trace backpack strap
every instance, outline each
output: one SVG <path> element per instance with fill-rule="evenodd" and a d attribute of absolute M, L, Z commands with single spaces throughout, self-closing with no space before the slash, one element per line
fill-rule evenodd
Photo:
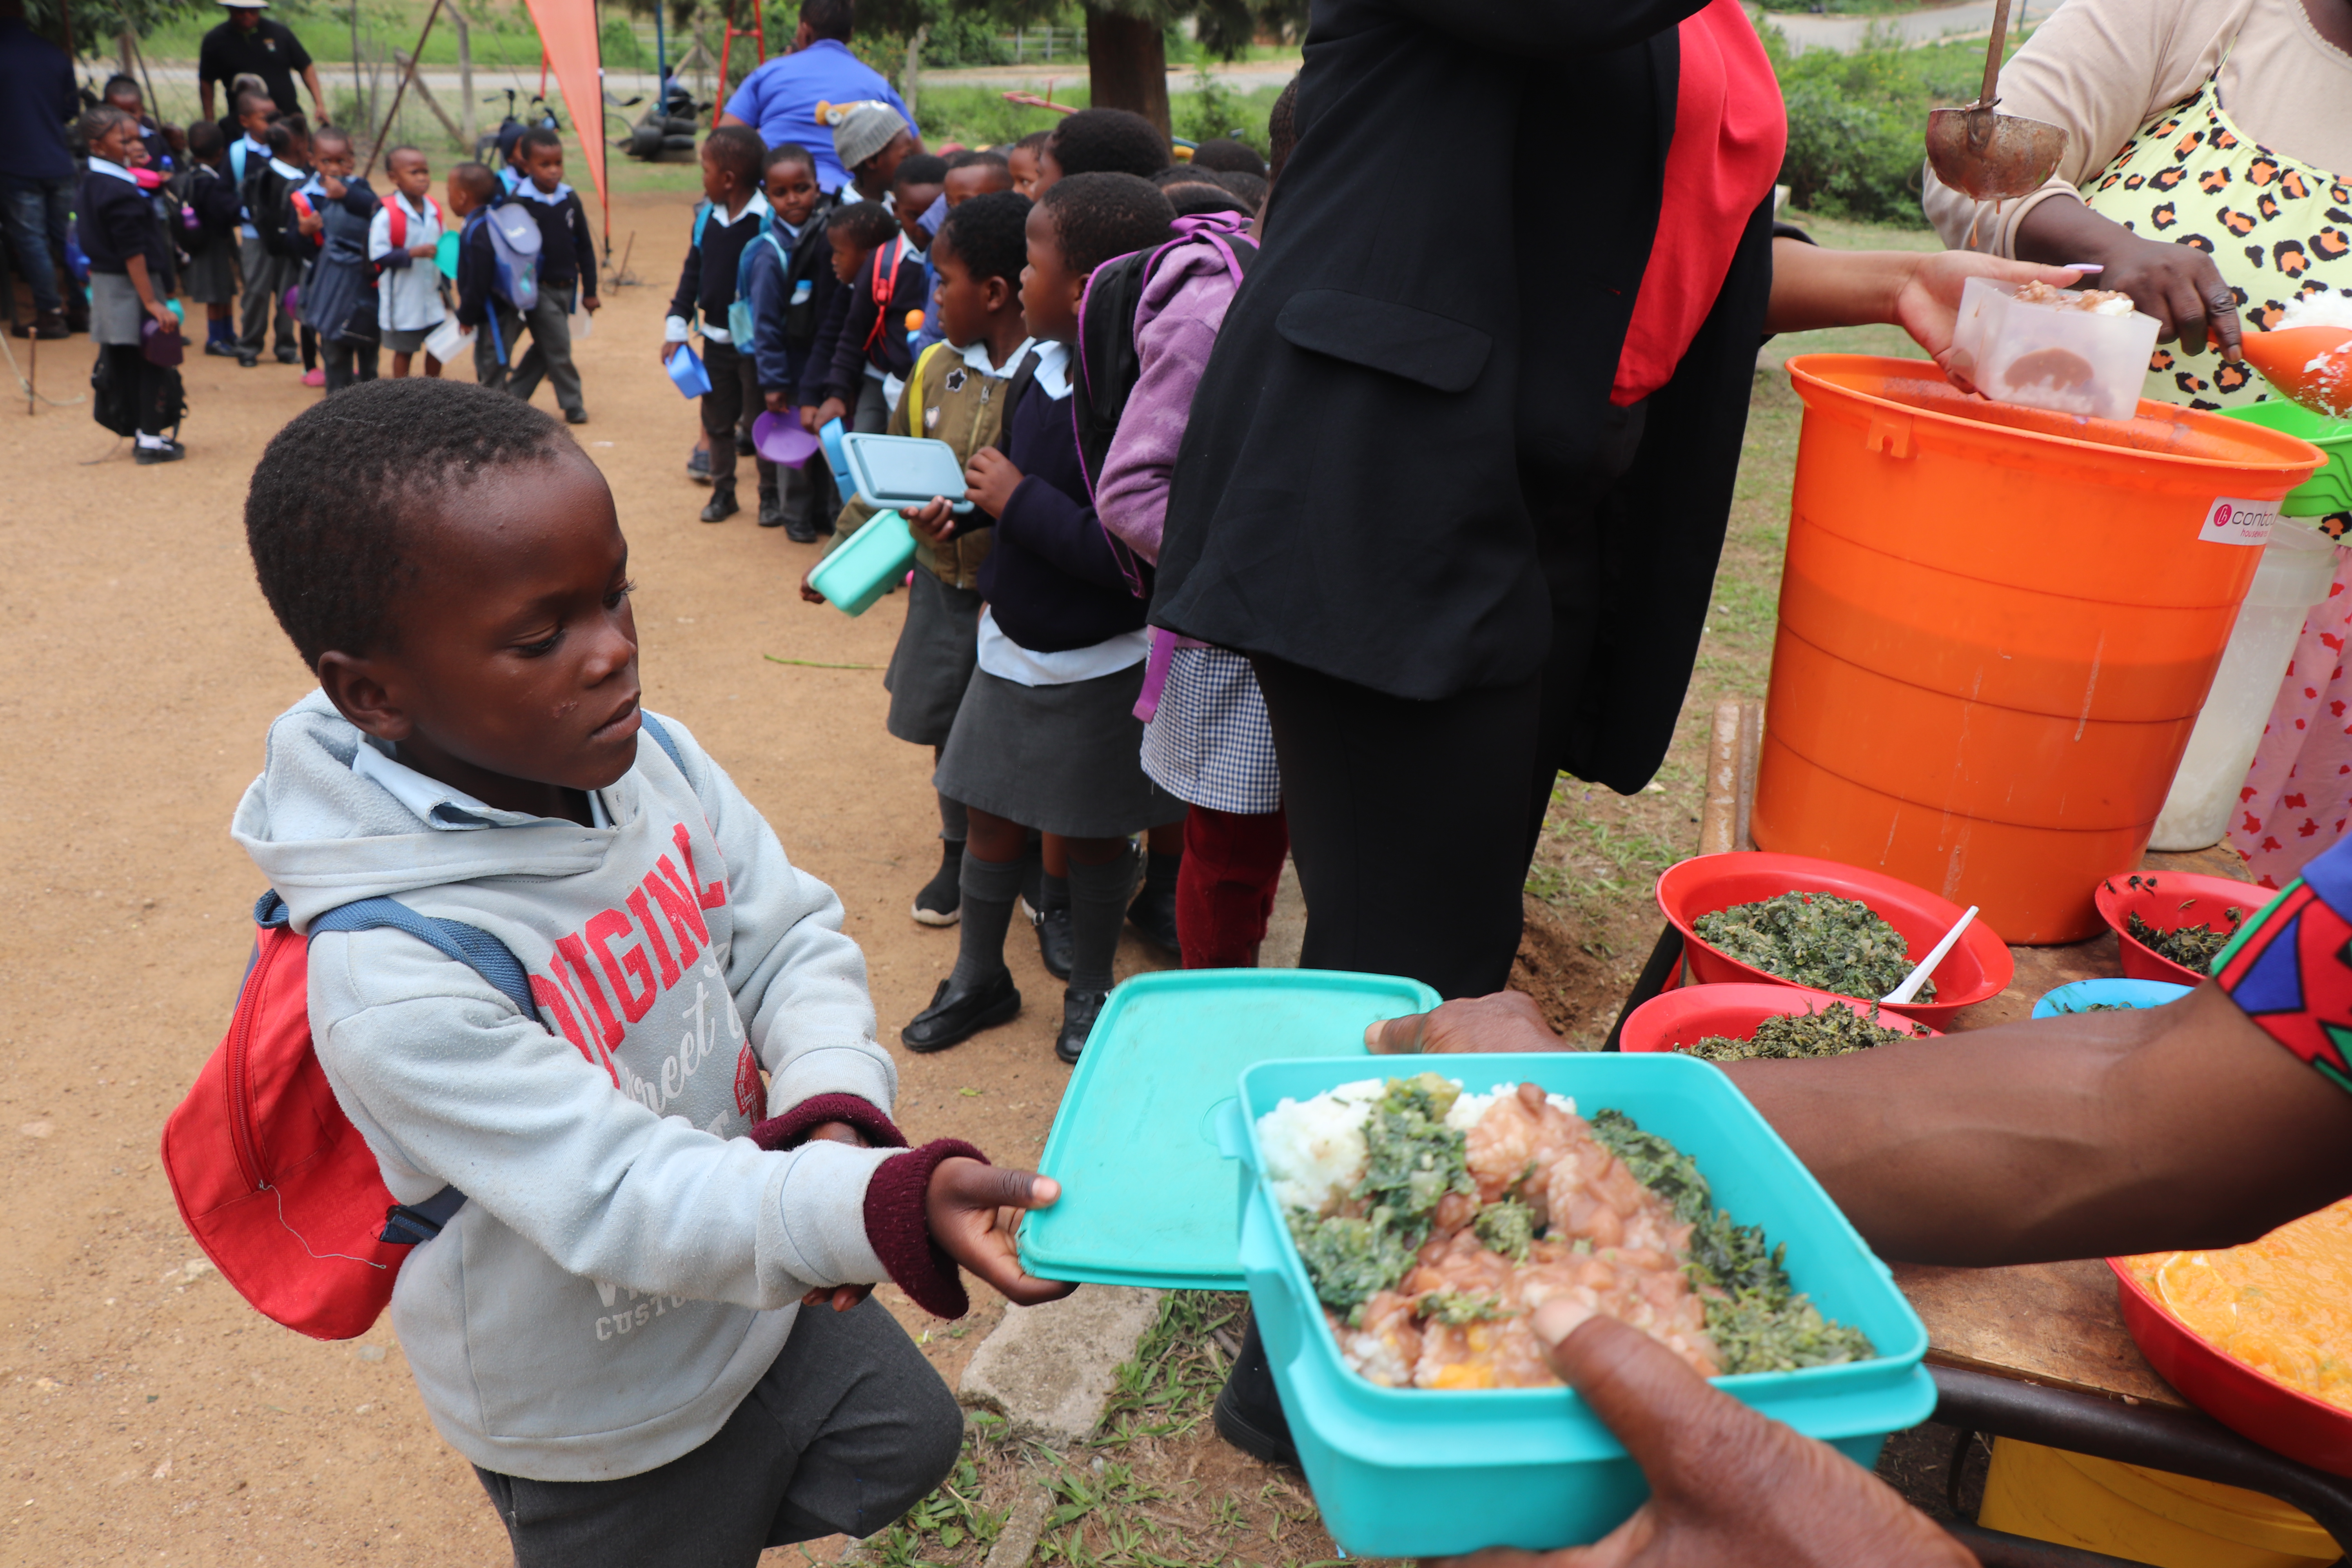
<path fill-rule="evenodd" d="M 681 772 L 685 771 L 684 758 L 675 739 L 661 721 L 649 712 L 640 709 L 641 726 Z"/>
<path fill-rule="evenodd" d="M 698 250 L 701 247 L 704 234 L 710 216 L 712 204 L 707 199 L 696 205 L 690 243 L 691 247 Z"/>

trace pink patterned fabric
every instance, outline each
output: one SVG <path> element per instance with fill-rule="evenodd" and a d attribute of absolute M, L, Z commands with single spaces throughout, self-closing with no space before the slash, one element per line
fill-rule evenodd
<path fill-rule="evenodd" d="M 2352 552 L 2342 552 L 2328 599 L 2311 609 L 2241 795 L 2241 806 L 2227 840 L 2244 855 L 2260 886 L 2277 889 L 2294 879 L 2307 862 L 2340 841 L 2352 819 L 2352 680 L 2347 680 L 2345 647 L 2352 616 Z"/>

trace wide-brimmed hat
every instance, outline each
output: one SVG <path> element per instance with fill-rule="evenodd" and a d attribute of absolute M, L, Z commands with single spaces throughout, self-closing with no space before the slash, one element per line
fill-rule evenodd
<path fill-rule="evenodd" d="M 893 106 L 883 100 L 864 100 L 845 105 L 828 106 L 835 113 L 833 137 L 836 156 L 845 169 L 854 170 L 884 150 L 897 136 L 909 130 L 904 118 Z"/>
<path fill-rule="evenodd" d="M 259 10 L 270 8 L 270 0 L 217 0 L 217 4 L 229 8 Z"/>

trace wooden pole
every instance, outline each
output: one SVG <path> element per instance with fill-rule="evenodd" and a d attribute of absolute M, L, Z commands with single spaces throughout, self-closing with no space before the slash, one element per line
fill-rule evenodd
<path fill-rule="evenodd" d="M 372 174 L 377 156 L 381 153 L 408 84 L 415 75 L 425 47 L 434 25 L 443 7 L 444 0 L 435 0 L 422 28 L 415 54 L 402 73 L 392 103 L 377 133 L 374 145 L 371 148 L 366 167 L 362 170 L 361 177 L 365 178 Z"/>
<path fill-rule="evenodd" d="M 421 100 L 443 126 L 446 132 L 462 146 L 469 147 L 460 128 L 438 101 L 419 71 L 413 79 L 415 88 Z M 415 70 L 418 63 L 404 51 L 394 50 L 394 64 L 405 70 Z"/>
<path fill-rule="evenodd" d="M 457 37 L 457 60 L 460 78 L 461 106 L 459 113 L 460 135 L 466 159 L 472 159 L 478 131 L 478 100 L 475 93 L 470 47 L 470 27 L 460 8 L 453 5 L 448 13 Z"/>

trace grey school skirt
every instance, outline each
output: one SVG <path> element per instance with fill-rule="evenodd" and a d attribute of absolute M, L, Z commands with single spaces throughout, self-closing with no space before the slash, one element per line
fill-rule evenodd
<path fill-rule="evenodd" d="M 1106 839 L 1180 820 L 1186 804 L 1159 787 L 1142 771 L 1139 761 L 1143 724 L 1132 713 L 1146 668 L 1141 660 L 1124 671 L 1064 685 L 1028 687 L 975 668 L 933 781 L 940 793 L 966 805 L 1037 830 L 1071 837 Z"/>
<path fill-rule="evenodd" d="M 977 620 L 983 599 L 979 592 L 949 585 L 919 562 L 915 569 L 902 628 L 883 682 L 891 698 L 886 726 L 890 735 L 910 743 L 932 746 L 945 745 L 975 668 Z"/>
<path fill-rule="evenodd" d="M 135 287 L 126 274 L 91 272 L 89 279 L 91 341 L 106 346 L 139 346 L 142 340 L 142 323 L 148 318 Z"/>
<path fill-rule="evenodd" d="M 422 350 L 426 340 L 434 329 L 397 329 L 386 327 L 380 329 L 383 349 L 394 353 L 414 353 Z"/>

